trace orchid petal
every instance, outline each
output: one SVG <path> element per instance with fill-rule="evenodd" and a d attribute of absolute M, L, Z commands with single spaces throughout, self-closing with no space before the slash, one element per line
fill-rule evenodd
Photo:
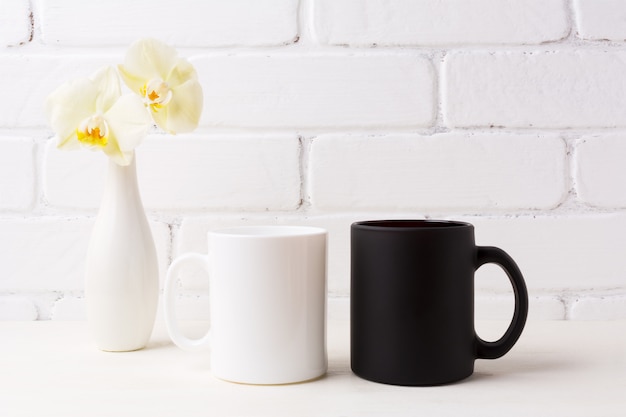
<path fill-rule="evenodd" d="M 74 147 L 78 144 L 76 137 L 76 129 L 81 121 L 95 112 L 95 103 L 98 92 L 97 85 L 87 78 L 84 78 L 64 83 L 60 86 L 47 97 L 46 104 L 46 111 L 49 123 L 57 137 L 57 145 L 59 148 L 70 147 Z M 73 143 L 75 139 L 77 143 Z"/>
<path fill-rule="evenodd" d="M 121 88 L 118 75 L 114 67 L 108 66 L 94 73 L 90 78 L 97 87 L 98 89 L 98 93 L 95 104 L 96 111 L 103 113 L 110 109 L 121 95 Z"/>
<path fill-rule="evenodd" d="M 125 82 L 133 92 L 138 93 L 148 80 L 155 78 L 166 79 L 178 61 L 176 49 L 168 45 L 153 39 L 142 39 L 132 44 L 128 50 L 123 65 L 118 66 L 120 74 Z"/>
<path fill-rule="evenodd" d="M 136 93 L 140 96 L 150 111 L 155 123 L 161 128 L 170 133 L 187 132 L 196 129 L 202 110 L 203 101 L 201 87 L 198 81 L 195 68 L 186 60 L 178 57 L 175 49 L 161 42 L 151 39 L 145 39 L 134 43 L 129 49 L 126 56 L 124 65 L 120 65 L 118 69 L 124 82 Z"/>
<path fill-rule="evenodd" d="M 146 79 L 141 75 L 131 73 L 122 65 L 118 65 L 118 71 L 121 77 L 124 82 L 135 94 L 142 95 L 142 90 L 146 83 Z"/>
<path fill-rule="evenodd" d="M 183 58 L 180 58 L 172 69 L 168 75 L 166 79 L 170 87 L 170 88 L 174 89 L 181 85 L 189 80 L 197 80 L 197 74 L 195 69 L 191 63 L 187 60 Z"/>
<path fill-rule="evenodd" d="M 106 119 L 110 129 L 110 141 L 103 150 L 108 155 L 119 165 L 127 165 L 131 162 L 134 149 L 141 144 L 147 135 L 150 122 L 150 117 L 142 101 L 135 95 L 128 94 L 119 98 L 113 106 L 104 116 Z"/>
<path fill-rule="evenodd" d="M 203 98 L 202 89 L 199 83 L 195 80 L 190 80 L 179 86 L 172 93 L 172 98 L 168 105 L 161 109 L 152 113 L 152 117 L 159 127 L 170 133 L 183 133 L 193 131 L 198 125 L 203 105 Z"/>

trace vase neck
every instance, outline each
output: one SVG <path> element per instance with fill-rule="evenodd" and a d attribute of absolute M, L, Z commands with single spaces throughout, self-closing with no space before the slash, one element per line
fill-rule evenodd
<path fill-rule="evenodd" d="M 135 199 L 141 202 L 138 186 L 136 167 L 136 158 L 134 155 L 129 165 L 125 166 L 118 165 L 111 158 L 109 161 L 102 204 L 105 204 L 112 200 L 112 202 L 122 199 L 127 200 L 131 200 Z"/>
<path fill-rule="evenodd" d="M 136 182 L 136 159 L 134 155 L 129 165 L 123 166 L 119 165 L 111 159 L 109 157 L 109 163 L 107 175 L 107 182 L 119 183 L 120 182 Z"/>

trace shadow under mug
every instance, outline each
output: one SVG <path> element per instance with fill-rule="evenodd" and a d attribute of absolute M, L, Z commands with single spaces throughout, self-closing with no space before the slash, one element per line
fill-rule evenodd
<path fill-rule="evenodd" d="M 527 289 L 521 272 L 511 257 L 499 248 L 475 246 L 474 227 L 469 223 L 427 220 L 377 220 L 354 223 L 351 227 L 351 366 L 354 373 L 362 378 L 382 383 L 411 386 L 444 384 L 464 379 L 472 374 L 475 359 L 495 359 L 507 353 L 517 341 L 525 325 L 528 309 Z M 474 273 L 482 264 L 495 263 L 506 272 L 514 290 L 515 306 L 512 320 L 504 335 L 496 342 L 486 342 L 476 335 L 474 323 Z"/>
<path fill-rule="evenodd" d="M 323 375 L 327 369 L 326 332 L 326 248 L 327 232 L 321 228 L 289 226 L 250 226 L 208 232 L 208 254 L 186 254 L 176 259 L 168 270 L 164 290 L 165 319 L 169 335 L 177 346 L 187 350 L 210 350 L 210 367 L 213 375 L 227 381 L 251 384 L 282 384 L 307 381 Z M 190 339 L 180 331 L 175 315 L 176 287 L 179 268 L 190 262 L 199 265 L 209 277 L 210 330 L 202 339 Z"/>

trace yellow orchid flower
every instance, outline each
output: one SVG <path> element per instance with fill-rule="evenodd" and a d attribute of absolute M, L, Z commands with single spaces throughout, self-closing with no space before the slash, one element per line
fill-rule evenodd
<path fill-rule="evenodd" d="M 118 66 L 119 73 L 126 84 L 130 89 L 141 97 L 148 108 L 157 126 L 170 133 L 179 133 L 190 132 L 197 127 L 201 113 L 203 104 L 202 90 L 197 78 L 197 74 L 193 66 L 185 59 L 179 58 L 175 49 L 159 41 L 151 39 L 142 39 L 132 44 L 127 52 L 124 63 Z"/>
<path fill-rule="evenodd" d="M 49 122 L 56 135 L 57 147 L 69 149 L 83 147 L 103 151 L 119 165 L 127 165 L 132 161 L 134 149 L 142 142 L 147 135 L 151 119 L 142 101 L 134 95 L 129 94 L 122 96 L 119 78 L 113 67 L 107 67 L 98 71 L 90 77 L 64 83 L 47 97 L 46 110 Z"/>

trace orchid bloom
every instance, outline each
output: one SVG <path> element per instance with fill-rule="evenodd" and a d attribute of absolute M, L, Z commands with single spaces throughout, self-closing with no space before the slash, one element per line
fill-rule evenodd
<path fill-rule="evenodd" d="M 103 151 L 119 165 L 126 166 L 132 161 L 134 150 L 146 137 L 150 123 L 150 117 L 140 99 L 130 94 L 121 96 L 119 77 L 113 67 L 105 67 L 89 77 L 68 82 L 62 85 L 49 95 L 46 102 L 46 111 L 50 124 L 56 135 L 57 147 L 69 149 L 83 147 Z"/>
<path fill-rule="evenodd" d="M 140 96 L 148 108 L 157 126 L 170 133 L 177 133 L 190 132 L 197 127 L 202 109 L 203 101 L 202 90 L 197 78 L 196 69 L 185 59 L 179 58 L 175 49 L 161 42 L 151 39 L 142 39 L 131 45 L 125 58 L 124 64 L 118 66 L 119 73 L 126 84 L 131 90 Z"/>

